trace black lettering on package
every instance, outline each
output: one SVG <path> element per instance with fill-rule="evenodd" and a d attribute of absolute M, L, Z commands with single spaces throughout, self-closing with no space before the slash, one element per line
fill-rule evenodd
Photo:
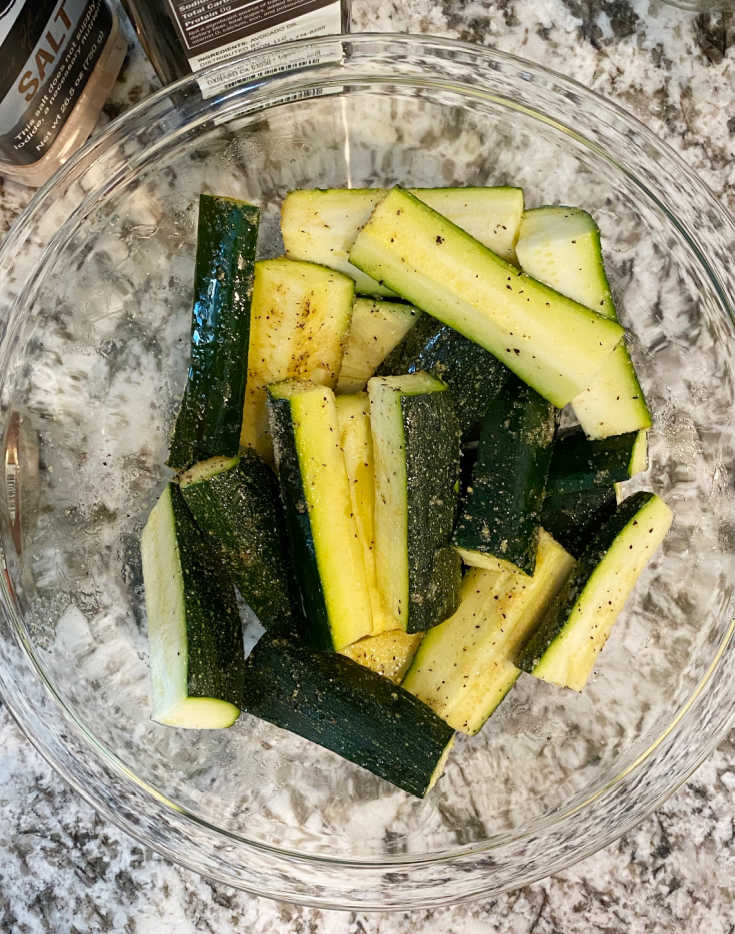
<path fill-rule="evenodd" d="M 0 100 L 0 157 L 16 164 L 30 164 L 40 159 L 53 143 L 86 85 L 110 34 L 113 17 L 103 0 L 61 0 L 48 22 L 48 28 L 40 36 L 16 82 Z"/>

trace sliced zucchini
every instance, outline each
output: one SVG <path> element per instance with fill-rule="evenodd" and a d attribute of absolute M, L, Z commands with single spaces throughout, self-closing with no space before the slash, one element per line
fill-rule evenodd
<path fill-rule="evenodd" d="M 516 664 L 521 668 L 546 681 L 581 691 L 589 678 L 598 655 L 641 572 L 663 540 L 672 522 L 672 512 L 665 502 L 651 492 L 639 492 L 625 500 L 611 517 L 599 530 L 580 557 L 572 574 L 545 614 L 536 630 L 518 654 Z"/>
<path fill-rule="evenodd" d="M 188 728 L 223 728 L 232 725 L 239 715 L 240 685 L 244 661 L 241 623 L 232 585 L 192 519 L 178 487 L 169 482 L 151 512 L 142 534 L 141 549 L 146 605 L 152 687 L 153 719 L 165 725 Z"/>
<path fill-rule="evenodd" d="M 593 218 L 582 209 L 565 207 L 543 207 L 526 212 L 523 216 L 516 250 L 520 264 L 525 272 L 563 294 L 613 320 L 618 320 L 603 262 L 599 230 Z M 587 435 L 596 439 L 651 428 L 651 417 L 626 345 L 621 341 L 608 361 L 587 388 L 572 400 L 575 414 Z"/>
<path fill-rule="evenodd" d="M 337 382 L 351 319 L 354 290 L 352 280 L 336 272 L 314 264 L 278 258 L 256 262 L 253 292 L 251 333 L 248 354 L 247 385 L 240 443 L 242 447 L 253 447 L 266 462 L 272 463 L 273 456 L 266 409 L 266 388 L 270 383 L 288 379 L 306 380 L 334 388 Z"/>
<path fill-rule="evenodd" d="M 507 367 L 485 349 L 429 315 L 424 315 L 385 359 L 377 370 L 377 375 L 395 375 L 425 371 L 446 383 L 449 388 L 462 435 L 466 435 L 482 419 L 490 404 L 500 391 L 509 373 Z"/>
<path fill-rule="evenodd" d="M 365 638 L 340 650 L 343 655 L 396 683 L 400 683 L 413 658 L 422 639 L 423 633 L 407 634 L 400 629 Z"/>
<path fill-rule="evenodd" d="M 592 382 L 623 335 L 620 325 L 563 296 L 514 267 L 407 192 L 396 188 L 380 203 L 358 235 L 350 253 L 351 262 L 391 288 L 401 296 L 485 348 L 560 409 Z"/>
<path fill-rule="evenodd" d="M 614 514 L 617 503 L 615 488 L 611 485 L 569 494 L 546 495 L 541 514 L 541 524 L 569 553 L 576 557 L 581 555 L 601 525 Z"/>
<path fill-rule="evenodd" d="M 409 614 L 413 621 L 409 620 L 409 626 L 425 625 L 425 628 L 435 625 L 449 616 L 455 611 L 459 603 L 462 574 L 462 565 L 461 558 L 453 547 L 448 545 L 438 548 L 435 552 L 430 575 L 427 571 L 428 588 L 422 596 L 416 588 L 410 595 L 412 601 L 422 608 L 421 614 L 413 612 Z M 432 502 L 431 509 L 435 508 Z M 438 503 L 438 497 L 434 502 Z"/>
<path fill-rule="evenodd" d="M 187 383 L 170 442 L 168 465 L 177 470 L 185 469 L 197 461 L 219 455 L 237 455 L 241 429 L 249 335 L 254 262 L 259 220 L 259 209 L 245 202 L 202 194 L 199 203 L 199 211 L 189 374 Z"/>
<path fill-rule="evenodd" d="M 384 608 L 378 585 L 375 552 L 374 501 L 374 472 L 369 403 L 367 393 L 335 397 L 340 446 L 343 453 L 349 486 L 352 511 L 356 521 L 358 537 L 362 551 L 371 609 L 373 635 L 399 628 L 400 623 Z"/>
<path fill-rule="evenodd" d="M 627 348 L 622 341 L 613 353 L 611 362 L 596 374 L 590 386 L 572 400 L 573 411 L 589 438 L 598 439 L 629 431 L 634 424 L 642 425 L 641 432 L 651 428 L 652 420 L 643 393 L 632 365 Z"/>
<path fill-rule="evenodd" d="M 400 303 L 358 298 L 354 302 L 350 329 L 343 357 L 337 385 L 337 392 L 350 393 L 364 390 L 367 381 L 375 372 L 384 359 L 415 325 L 421 313 L 411 306 Z"/>
<path fill-rule="evenodd" d="M 354 266 L 349 260 L 349 252 L 360 228 L 366 223 L 374 208 L 386 195 L 385 189 L 333 189 L 329 190 L 295 190 L 287 195 L 282 205 L 281 228 L 285 249 L 289 257 L 323 264 L 351 276 L 355 280 L 357 293 L 379 296 L 393 295 L 388 288 Z M 508 261 L 515 261 L 514 247 L 523 211 L 523 191 L 518 188 L 491 187 L 487 188 L 413 189 L 413 194 Z"/>
<path fill-rule="evenodd" d="M 631 455 L 629 472 L 631 477 L 647 470 L 649 465 L 648 448 L 648 430 L 641 430 L 636 433 L 636 438 Z M 625 497 L 624 486 L 624 481 L 620 481 L 615 484 L 615 491 L 618 503 L 622 502 Z"/>
<path fill-rule="evenodd" d="M 629 476 L 631 477 L 648 469 L 648 431 L 642 430 L 637 432 L 629 464 Z"/>
<path fill-rule="evenodd" d="M 625 481 L 635 474 L 642 466 L 640 432 L 633 432 L 598 440 L 589 440 L 580 426 L 559 434 L 554 443 L 547 484 L 547 497 L 569 495 L 612 487 L 615 483 Z"/>
<path fill-rule="evenodd" d="M 416 796 L 423 797 L 442 773 L 453 739 L 453 730 L 416 698 L 391 681 L 339 654 L 315 652 L 306 647 L 266 633 L 259 641 L 247 660 L 242 685 L 242 706 L 244 710 L 333 751 Z"/>
<path fill-rule="evenodd" d="M 338 650 L 372 633 L 372 614 L 363 554 L 354 513 L 344 458 L 341 450 L 334 392 L 327 387 L 291 380 L 268 387 L 268 402 L 275 457 L 284 505 L 292 562 L 306 614 L 309 641 L 317 648 Z"/>
<path fill-rule="evenodd" d="M 461 566 L 449 545 L 457 497 L 459 469 L 459 432 L 450 397 L 445 385 L 424 373 L 397 377 L 374 377 L 368 382 L 375 471 L 375 531 L 377 578 L 383 605 L 405 631 L 410 633 L 425 630 L 453 613 L 458 601 Z"/>
<path fill-rule="evenodd" d="M 281 231 L 286 253 L 291 259 L 315 262 L 334 269 L 352 278 L 358 294 L 377 296 L 393 296 L 392 291 L 358 269 L 349 260 L 349 252 L 357 233 L 385 194 L 383 189 L 342 189 L 318 190 L 295 190 L 287 194 L 282 203 L 281 218 Z"/>
<path fill-rule="evenodd" d="M 524 206 L 524 196 L 521 187 L 492 187 L 441 188 L 429 189 L 411 189 L 411 193 L 435 211 L 447 218 L 455 225 L 508 262 L 515 262 L 515 247 Z"/>
<path fill-rule="evenodd" d="M 597 440 L 589 440 L 580 426 L 561 433 L 555 440 L 540 523 L 573 555 L 579 556 L 601 524 L 611 517 L 617 504 L 616 492 L 620 484 L 647 467 L 647 434 L 644 430 Z"/>
<path fill-rule="evenodd" d="M 491 570 L 514 567 L 530 575 L 534 572 L 542 506 L 553 445 L 555 422 L 555 408 L 530 387 L 512 376 L 487 411 L 482 425 L 477 457 L 472 472 L 471 484 L 461 505 L 452 540 L 466 564 Z"/>
<path fill-rule="evenodd" d="M 294 601 L 277 481 L 271 469 L 252 451 L 245 451 L 241 456 L 233 458 L 214 458 L 197 464 L 179 478 L 180 487 L 189 508 L 200 529 L 219 552 L 232 578 L 244 599 L 266 628 L 287 626 L 295 622 Z"/>
<path fill-rule="evenodd" d="M 542 529 L 539 539 L 534 576 L 530 577 L 511 570 L 495 572 L 472 567 L 463 578 L 460 605 L 454 615 L 429 631 L 425 636 L 402 683 L 404 688 L 417 696 L 455 729 L 468 734 L 476 734 L 513 685 L 521 672 L 513 662 L 515 654 L 566 579 L 574 564 L 573 558 Z"/>

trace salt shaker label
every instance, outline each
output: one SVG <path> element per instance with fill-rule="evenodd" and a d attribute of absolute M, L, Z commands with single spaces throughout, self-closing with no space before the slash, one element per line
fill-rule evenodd
<path fill-rule="evenodd" d="M 20 0 L 0 0 L 0 158 L 16 165 L 29 165 L 42 159 L 59 134 L 87 83 L 105 47 L 113 25 L 113 16 L 103 0 L 39 0 L 25 3 Z"/>

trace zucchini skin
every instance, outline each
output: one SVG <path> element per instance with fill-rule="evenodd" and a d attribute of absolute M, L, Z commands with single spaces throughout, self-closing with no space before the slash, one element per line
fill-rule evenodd
<path fill-rule="evenodd" d="M 461 561 L 449 546 L 458 496 L 460 444 L 458 424 L 449 393 L 445 391 L 422 395 L 402 397 L 402 407 L 406 465 L 407 497 L 407 540 L 409 575 L 409 608 L 406 632 L 413 633 L 425 630 L 437 624 L 455 611 L 458 605 L 461 582 Z"/>
<path fill-rule="evenodd" d="M 514 565 L 531 576 L 534 572 L 542 508 L 551 457 L 556 418 L 554 407 L 530 387 L 513 377 L 506 382 L 503 390 L 490 406 L 483 421 L 476 461 L 472 471 L 471 485 L 462 504 L 453 537 L 455 546 L 495 557 Z"/>
<path fill-rule="evenodd" d="M 462 577 L 462 559 L 452 546 L 442 546 L 435 551 L 432 568 L 432 573 L 427 592 L 428 598 L 427 603 L 430 608 L 428 617 L 431 621 L 422 631 L 440 623 L 452 615 L 458 607 L 460 602 Z"/>
<path fill-rule="evenodd" d="M 450 390 L 462 437 L 483 417 L 491 403 L 501 390 L 510 371 L 493 355 L 452 328 L 427 315 L 423 315 L 398 345 L 386 358 L 377 371 L 377 375 L 396 375 L 425 371 L 446 383 Z"/>
<path fill-rule="evenodd" d="M 267 632 L 259 641 L 246 662 L 241 684 L 241 709 L 331 750 L 418 797 L 423 797 L 432 785 L 434 775 L 455 732 L 418 699 L 387 679 L 339 654 L 318 652 Z"/>
<path fill-rule="evenodd" d="M 202 194 L 200 198 L 191 335 L 191 356 L 187 383 L 170 442 L 168 465 L 176 470 L 184 469 L 199 461 L 218 455 L 234 455 L 238 453 L 245 393 L 250 323 L 250 309 L 259 218 L 258 208 L 245 202 Z"/>
<path fill-rule="evenodd" d="M 578 557 L 582 554 L 599 527 L 615 513 L 617 500 L 613 485 L 570 494 L 546 494 L 541 514 L 541 524 L 573 557 Z"/>
<path fill-rule="evenodd" d="M 638 512 L 656 496 L 651 492 L 641 491 L 631 496 L 618 506 L 614 513 L 598 530 L 579 557 L 576 565 L 569 578 L 550 605 L 537 627 L 518 653 L 514 663 L 522 670 L 531 673 L 555 640 L 566 627 L 576 603 L 585 589 L 589 580 L 614 543 L 618 536 Z"/>
<path fill-rule="evenodd" d="M 577 558 L 582 553 L 598 528 L 614 514 L 617 505 L 614 484 L 627 480 L 635 472 L 634 452 L 640 433 L 634 432 L 598 440 L 589 440 L 580 426 L 558 434 L 554 444 L 540 524 L 568 551 Z"/>
<path fill-rule="evenodd" d="M 170 482 L 169 487 L 181 568 L 185 604 L 188 666 L 187 675 L 188 694 L 192 697 L 213 697 L 238 705 L 239 687 L 244 661 L 241 623 L 232 583 L 217 557 L 208 546 L 196 524 L 177 485 Z"/>
<path fill-rule="evenodd" d="M 290 400 L 283 398 L 275 398 L 269 392 L 267 401 L 271 432 L 277 452 L 278 475 L 285 516 L 285 526 L 291 563 L 298 576 L 301 605 L 308 624 L 305 635 L 310 645 L 316 649 L 330 651 L 333 645 L 325 597 L 321 582 L 294 435 L 291 413 Z"/>
<path fill-rule="evenodd" d="M 577 427 L 559 434 L 554 444 L 547 484 L 547 497 L 569 496 L 598 490 L 626 480 L 631 476 L 633 452 L 639 435 L 636 431 L 599 440 L 588 440 L 582 428 Z"/>
<path fill-rule="evenodd" d="M 270 468 L 251 450 L 245 450 L 233 468 L 220 472 L 204 481 L 182 486 L 183 496 L 200 529 L 221 554 L 232 579 L 246 602 L 256 614 L 266 629 L 289 627 L 297 623 L 299 614 L 295 612 L 296 599 L 284 531 L 284 524 L 277 480 Z"/>

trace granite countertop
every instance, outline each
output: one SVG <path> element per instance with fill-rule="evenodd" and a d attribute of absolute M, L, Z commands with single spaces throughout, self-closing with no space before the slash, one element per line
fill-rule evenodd
<path fill-rule="evenodd" d="M 204 880 L 143 848 L 99 816 L 49 769 L 0 704 L 0 827 L 6 847 L 0 870 L 0 930 L 4 932 L 122 932 L 140 934 L 167 932 L 326 932 L 330 934 L 488 932 L 652 932 L 674 931 L 734 934 L 735 925 L 735 729 L 687 783 L 636 830 L 585 861 L 549 879 L 501 897 L 454 908 L 395 915 L 324 912 L 270 902 Z M 353 21 L 355 30 L 423 32 L 459 38 L 513 52 L 571 76 L 630 110 L 682 155 L 730 209 L 735 212 L 735 13 L 696 16 L 650 0 L 391 0 L 353 0 Z M 130 52 L 102 120 L 108 121 L 159 85 L 130 30 Z M 30 197 L 29 190 L 0 179 L 0 238 Z"/>

